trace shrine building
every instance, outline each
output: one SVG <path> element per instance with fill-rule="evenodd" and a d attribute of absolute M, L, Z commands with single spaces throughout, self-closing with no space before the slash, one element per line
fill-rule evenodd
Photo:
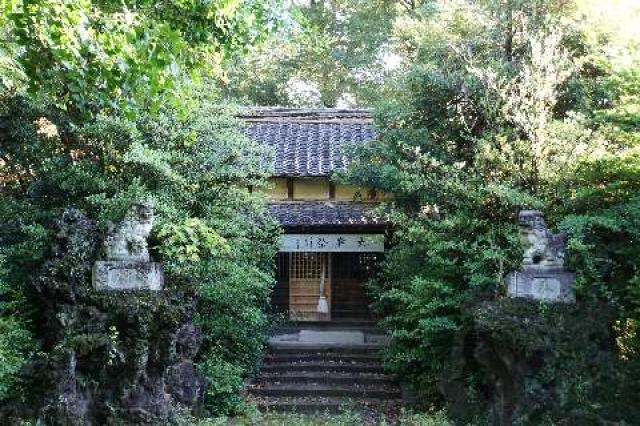
<path fill-rule="evenodd" d="M 269 198 L 269 209 L 284 229 L 277 261 L 277 282 L 272 299 L 274 309 L 297 321 L 319 321 L 370 319 L 369 303 L 364 286 L 384 251 L 386 222 L 372 213 L 371 209 L 386 197 L 369 189 L 336 183 L 331 178 L 333 173 L 347 167 L 348 161 L 344 149 L 348 145 L 369 143 L 375 135 L 370 114 L 365 110 L 300 110 L 276 108 L 261 108 L 241 116 L 246 124 L 242 131 L 253 141 L 272 147 L 274 152 L 274 174 L 266 191 Z"/>

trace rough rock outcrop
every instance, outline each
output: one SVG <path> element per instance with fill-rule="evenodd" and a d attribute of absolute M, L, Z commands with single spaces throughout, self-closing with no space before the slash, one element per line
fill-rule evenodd
<path fill-rule="evenodd" d="M 164 424 L 175 418 L 177 404 L 197 409 L 204 394 L 205 380 L 195 367 L 194 359 L 198 353 L 202 338 L 200 329 L 191 322 L 196 308 L 194 295 L 187 289 L 168 287 L 163 292 L 141 291 L 97 292 L 91 286 L 91 269 L 99 254 L 101 237 L 95 224 L 77 209 L 67 209 L 55 225 L 55 239 L 49 258 L 32 282 L 31 302 L 38 308 L 34 315 L 34 324 L 46 355 L 30 363 L 25 370 L 33 397 L 28 404 L 15 404 L 0 409 L 0 423 L 9 424 L 21 417 L 34 417 L 49 425 Z"/>

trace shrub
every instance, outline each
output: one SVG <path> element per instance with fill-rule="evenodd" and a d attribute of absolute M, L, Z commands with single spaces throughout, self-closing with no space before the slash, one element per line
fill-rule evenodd
<path fill-rule="evenodd" d="M 0 401 L 13 397 L 26 398 L 25 389 L 20 386 L 22 383 L 21 370 L 28 360 L 36 354 L 37 348 L 37 344 L 32 335 L 24 325 L 13 318 L 8 317 L 6 318 L 0 318 Z"/>

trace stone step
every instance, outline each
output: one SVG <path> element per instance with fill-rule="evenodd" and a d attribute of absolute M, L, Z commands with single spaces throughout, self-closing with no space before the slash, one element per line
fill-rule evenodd
<path fill-rule="evenodd" d="M 360 304 L 338 305 L 336 304 L 331 306 L 331 312 L 334 313 L 338 311 L 342 311 L 363 312 L 367 315 L 359 318 L 366 319 L 370 317 L 372 311 L 368 308 L 366 304 L 364 305 Z M 352 318 L 358 318 L 357 316 Z"/>
<path fill-rule="evenodd" d="M 366 385 L 394 386 L 394 378 L 386 374 L 370 373 L 358 373 L 360 374 L 346 373 L 306 372 L 291 372 L 289 373 L 264 373 L 255 381 L 264 385 L 278 383 L 294 383 L 303 384 L 320 383 L 336 385 L 348 385 L 356 383 Z"/>
<path fill-rule="evenodd" d="M 343 318 L 364 317 L 371 315 L 369 311 L 365 310 L 343 309 L 332 309 L 331 314 L 333 318 Z"/>
<path fill-rule="evenodd" d="M 377 411 L 396 410 L 400 407 L 401 403 L 400 399 L 351 398 L 344 398 L 334 397 L 328 398 L 306 397 L 299 398 L 277 397 L 254 397 L 253 401 L 261 411 L 289 413 L 287 412 L 293 412 L 301 414 L 321 414 L 325 413 L 334 414 L 359 410 L 375 409 Z"/>
<path fill-rule="evenodd" d="M 338 373 L 342 372 L 349 373 L 373 373 L 384 374 L 383 366 L 379 363 L 342 363 L 312 362 L 299 362 L 297 363 L 287 363 L 265 364 L 262 368 L 262 373 L 280 373 L 285 372 L 289 373 L 296 372 L 323 372 L 327 373 L 334 372 Z"/>
<path fill-rule="evenodd" d="M 348 320 L 326 321 L 290 321 L 283 325 L 302 327 L 307 329 L 314 327 L 336 329 L 341 329 L 343 328 L 352 329 L 364 326 L 375 326 L 376 322 L 370 319 L 364 318 L 355 318 Z"/>
<path fill-rule="evenodd" d="M 286 384 L 269 384 L 265 385 L 257 384 L 253 384 L 248 387 L 248 393 L 255 396 L 278 397 L 346 397 L 355 398 L 362 397 L 367 398 L 390 399 L 396 399 L 401 397 L 400 390 L 394 386 L 364 385 L 339 385 L 341 386 L 322 384 Z"/>
<path fill-rule="evenodd" d="M 367 363 L 380 362 L 382 358 L 381 354 L 362 353 L 358 354 L 348 353 L 322 352 L 298 353 L 283 353 L 282 352 L 266 354 L 262 361 L 266 364 L 270 364 L 288 362 L 306 362 L 317 361 L 355 363 Z"/>
<path fill-rule="evenodd" d="M 378 351 L 374 350 L 370 347 L 350 347 L 344 346 L 325 349 L 318 349 L 310 345 L 302 348 L 299 344 L 298 347 L 283 347 L 271 350 L 267 356 L 272 355 L 289 355 L 293 354 L 306 355 L 313 355 L 317 354 L 334 355 L 342 354 L 347 355 L 381 355 L 381 350 L 384 346 L 379 345 Z"/>
<path fill-rule="evenodd" d="M 337 322 L 339 324 L 330 326 L 317 322 L 306 324 L 302 323 L 296 324 L 283 324 L 272 328 L 269 334 L 273 335 L 294 333 L 301 330 L 328 331 L 339 331 L 343 330 L 354 331 L 361 331 L 364 333 L 382 333 L 385 331 L 376 325 L 375 321 L 370 315 L 368 320 L 363 320 L 361 319 L 354 321 L 353 316 L 345 317 L 341 318 L 334 318 L 330 323 Z M 354 322 L 360 323 L 360 325 L 355 325 L 351 326 L 347 325 L 342 326 L 339 322 L 351 323 Z"/>
<path fill-rule="evenodd" d="M 269 347 L 272 352 L 279 352 L 285 349 L 303 349 L 317 351 L 333 350 L 334 351 L 342 349 L 346 352 L 357 350 L 362 351 L 379 351 L 385 347 L 387 343 L 376 338 L 380 343 L 365 343 L 357 344 L 347 343 L 343 344 L 337 343 L 311 343 L 289 342 L 285 341 L 281 342 L 269 342 Z M 380 336 L 380 338 L 385 338 L 388 336 Z"/>
<path fill-rule="evenodd" d="M 370 325 L 357 327 L 332 328 L 312 325 L 303 327 L 297 326 L 286 326 L 282 325 L 272 329 L 269 334 L 272 336 L 297 333 L 302 329 L 314 331 L 339 331 L 343 330 L 354 331 L 359 331 L 368 334 L 384 334 L 384 330 L 374 325 Z"/>
<path fill-rule="evenodd" d="M 344 291 L 346 292 L 334 293 L 332 295 L 332 300 L 336 303 L 346 302 L 351 301 L 355 299 L 364 301 L 371 304 L 371 299 L 365 294 L 361 292 L 355 291 Z"/>
<path fill-rule="evenodd" d="M 352 318 L 354 316 L 349 312 L 343 312 L 345 313 L 341 313 L 333 314 L 333 318 L 338 319 L 348 318 Z M 374 332 L 375 333 L 380 331 L 376 330 L 371 329 L 370 332 Z M 358 314 L 358 316 L 362 316 L 362 314 Z"/>
<path fill-rule="evenodd" d="M 336 304 L 331 307 L 331 313 L 334 314 L 337 312 L 345 312 L 364 313 L 365 315 L 359 318 L 367 319 L 371 315 L 371 311 L 367 307 L 366 305 L 359 305 L 355 304 L 351 305 L 352 304 L 338 305 Z M 359 317 L 354 315 L 352 318 L 357 318 Z"/>
<path fill-rule="evenodd" d="M 269 340 L 269 349 L 263 359 L 261 374 L 246 390 L 249 399 L 257 402 L 259 408 L 271 411 L 293 411 L 299 413 L 337 412 L 354 405 L 362 407 L 388 405 L 399 407 L 400 390 L 393 377 L 385 374 L 382 363 L 383 349 L 388 346 L 390 337 L 371 319 L 364 319 L 364 314 L 344 311 L 344 315 L 350 315 L 351 319 L 326 322 L 292 322 L 275 327 Z"/>
<path fill-rule="evenodd" d="M 382 333 L 384 330 L 377 326 L 373 319 L 370 318 L 366 323 L 362 320 L 356 321 L 361 324 L 352 326 L 339 324 L 330 326 L 319 322 L 310 322 L 307 324 L 302 323 L 292 324 L 289 323 L 276 326 L 271 329 L 269 334 L 271 335 L 295 333 L 301 330 L 328 331 L 340 331 L 344 330 L 351 331 L 361 331 L 365 333 Z M 350 317 L 346 317 L 344 318 L 334 318 L 333 322 L 343 321 L 346 323 L 356 322 Z"/>
<path fill-rule="evenodd" d="M 348 309 L 361 311 L 370 312 L 369 308 L 367 303 L 359 301 L 349 301 L 351 302 L 337 303 L 333 303 L 331 307 L 331 311 L 333 312 L 338 309 Z"/>

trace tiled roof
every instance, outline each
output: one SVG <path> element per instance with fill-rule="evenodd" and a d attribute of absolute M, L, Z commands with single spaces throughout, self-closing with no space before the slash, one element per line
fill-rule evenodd
<path fill-rule="evenodd" d="M 282 225 L 286 227 L 307 226 L 350 226 L 359 225 L 364 226 L 385 225 L 386 222 L 384 218 L 376 216 L 369 211 L 374 207 L 370 204 L 349 202 L 330 202 L 317 201 L 313 202 L 274 202 L 269 205 L 269 210 L 280 223 Z"/>
<path fill-rule="evenodd" d="M 275 176 L 325 176 L 336 170 L 344 169 L 348 162 L 343 149 L 347 145 L 363 143 L 372 140 L 375 136 L 369 112 L 365 110 L 338 110 L 334 109 L 310 110 L 272 109 L 255 110 L 250 114 L 238 116 L 247 123 L 242 128 L 243 133 L 253 141 L 273 147 Z"/>

